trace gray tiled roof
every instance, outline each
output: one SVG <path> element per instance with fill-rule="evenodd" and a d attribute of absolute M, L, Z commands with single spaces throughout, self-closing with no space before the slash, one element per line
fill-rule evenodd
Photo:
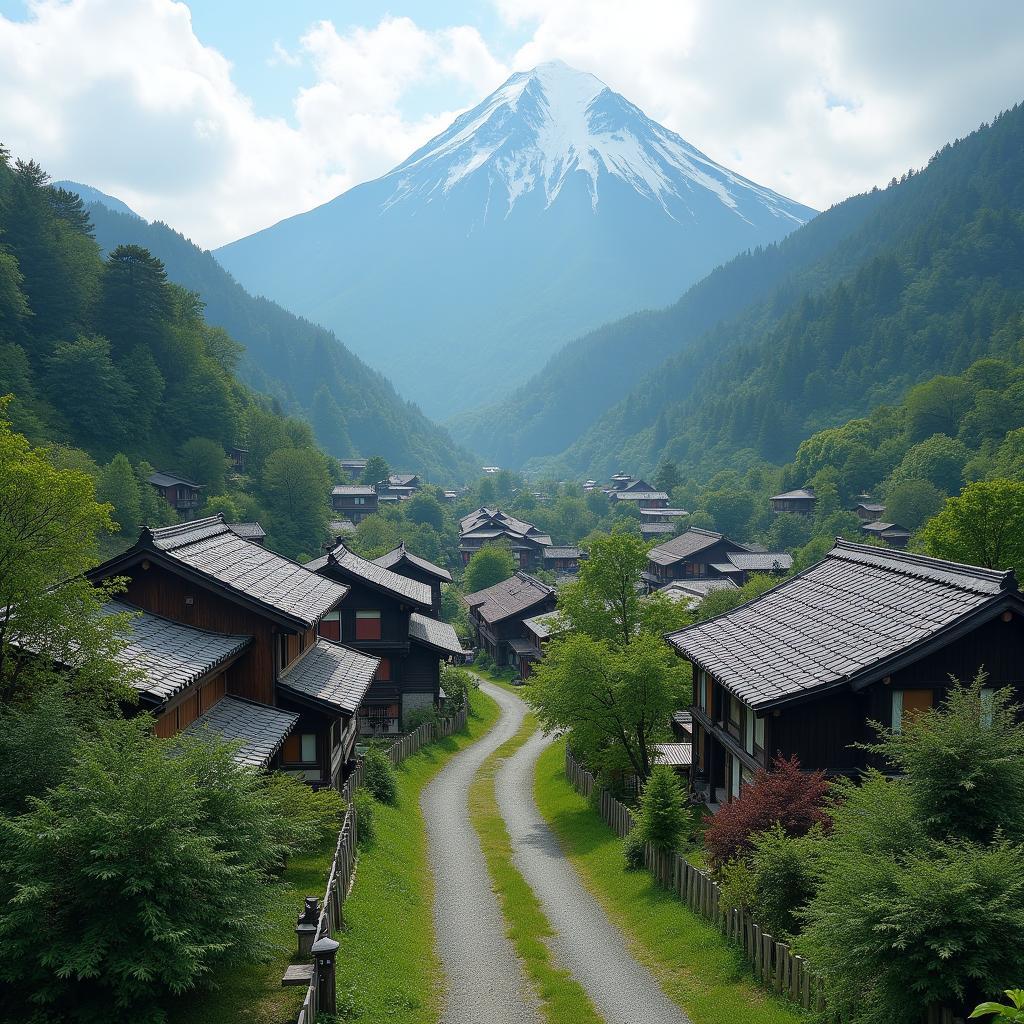
<path fill-rule="evenodd" d="M 779 552 L 729 552 L 726 557 L 727 561 L 738 570 L 752 572 L 769 572 L 779 570 L 787 571 L 792 567 L 793 559 L 791 554 Z"/>
<path fill-rule="evenodd" d="M 684 509 L 663 507 L 665 508 L 643 509 L 639 509 L 640 515 L 650 517 L 661 517 L 680 518 L 689 515 L 688 511 Z"/>
<path fill-rule="evenodd" d="M 366 655 L 338 643 L 319 638 L 316 645 L 295 662 L 279 677 L 278 687 L 331 706 L 341 711 L 353 713 L 357 710 L 376 672 L 380 659 Z"/>
<path fill-rule="evenodd" d="M 659 592 L 674 601 L 690 601 L 697 603 L 713 591 L 728 589 L 734 590 L 739 589 L 736 583 L 731 579 L 723 578 L 715 579 L 691 580 L 681 580 L 673 581 L 660 588 Z"/>
<path fill-rule="evenodd" d="M 1017 587 L 1012 572 L 1004 573 L 839 540 L 823 561 L 750 602 L 716 618 L 682 629 L 666 638 L 682 654 L 705 669 L 735 695 L 753 707 L 769 706 L 822 687 L 871 680 L 881 666 L 987 605 L 1000 602 Z"/>
<path fill-rule="evenodd" d="M 171 559 L 213 580 L 238 594 L 294 619 L 310 628 L 348 593 L 347 587 L 318 575 L 307 568 L 264 547 L 237 537 L 218 515 L 169 527 L 144 531 L 143 538 L 148 534 L 155 548 Z"/>
<path fill-rule="evenodd" d="M 335 485 L 332 489 L 332 494 L 342 496 L 376 496 L 376 491 L 373 486 L 365 485 Z"/>
<path fill-rule="evenodd" d="M 481 618 L 490 623 L 495 623 L 511 616 L 525 611 L 541 600 L 555 593 L 554 589 L 524 572 L 517 571 L 514 576 L 507 580 L 475 593 L 466 595 L 465 601 L 472 608 L 476 608 Z"/>
<path fill-rule="evenodd" d="M 898 524 L 876 521 L 862 524 L 861 528 L 864 532 L 881 534 L 894 533 L 910 535 L 911 532 Z"/>
<path fill-rule="evenodd" d="M 205 734 L 212 734 L 224 741 L 242 743 L 233 756 L 237 763 L 256 768 L 265 768 L 299 720 L 299 714 L 232 696 L 225 696 L 183 730 L 183 735 L 201 737 Z"/>
<path fill-rule="evenodd" d="M 385 568 L 392 569 L 404 560 L 443 581 L 452 582 L 452 576 L 449 571 L 437 565 L 408 551 L 403 543 L 396 548 L 373 560 L 377 564 Z"/>
<path fill-rule="evenodd" d="M 209 632 L 146 612 L 126 602 L 112 600 L 106 602 L 100 612 L 105 615 L 131 613 L 130 630 L 116 659 L 127 667 L 141 673 L 141 677 L 133 680 L 138 689 L 157 700 L 164 701 L 213 671 L 220 665 L 246 648 L 253 639 L 249 636 L 231 635 Z"/>
<path fill-rule="evenodd" d="M 516 654 L 536 657 L 537 653 L 536 649 L 533 643 L 528 639 L 519 637 L 509 638 L 508 643 L 511 648 Z"/>
<path fill-rule="evenodd" d="M 661 565 L 669 565 L 693 555 L 727 539 L 721 534 L 691 526 L 687 531 L 667 542 L 652 549 L 647 555 L 650 560 Z M 731 542 L 737 549 L 743 549 L 742 545 Z"/>
<path fill-rule="evenodd" d="M 816 500 L 816 496 L 813 490 L 800 488 L 772 496 L 770 500 L 782 500 L 797 499 Z"/>
<path fill-rule="evenodd" d="M 692 744 L 687 742 L 679 742 L 675 743 L 656 743 L 651 746 L 656 755 L 656 762 L 662 764 L 673 766 L 687 767 L 691 765 L 692 759 Z"/>
<path fill-rule="evenodd" d="M 147 478 L 148 482 L 153 485 L 161 487 L 166 487 L 180 484 L 184 484 L 192 488 L 201 489 L 202 485 L 183 477 L 173 474 L 161 471 L 156 471 Z"/>
<path fill-rule="evenodd" d="M 460 519 L 460 532 L 461 536 L 478 535 L 481 530 L 497 530 L 514 538 L 528 539 L 542 545 L 550 545 L 551 538 L 530 524 L 498 509 L 490 509 L 482 507 Z"/>
<path fill-rule="evenodd" d="M 644 536 L 670 535 L 675 533 L 675 525 L 668 523 L 642 523 L 640 527 L 641 534 Z"/>
<path fill-rule="evenodd" d="M 566 545 L 562 546 L 556 546 L 546 547 L 543 553 L 544 560 L 580 558 L 581 552 L 579 546 Z"/>
<path fill-rule="evenodd" d="M 238 536 L 244 539 L 251 540 L 260 540 L 265 539 L 266 534 L 259 522 L 236 522 L 227 524 L 232 531 Z"/>
<path fill-rule="evenodd" d="M 387 591 L 397 598 L 415 603 L 429 609 L 432 604 L 432 594 L 430 586 L 417 580 L 412 580 L 377 563 L 366 559 L 350 550 L 344 543 L 340 543 L 329 553 L 327 567 L 336 567 L 343 572 L 374 587 Z"/>
<path fill-rule="evenodd" d="M 411 640 L 419 642 L 449 654 L 460 655 L 464 654 L 462 645 L 454 629 L 450 624 L 416 613 L 411 613 L 409 620 L 409 636 Z"/>
<path fill-rule="evenodd" d="M 612 496 L 617 500 L 631 501 L 652 500 L 668 500 L 669 496 L 665 491 L 618 491 L 612 492 Z"/>
<path fill-rule="evenodd" d="M 547 639 L 565 628 L 558 611 L 540 614 L 523 620 L 523 624 L 528 630 L 541 639 Z"/>

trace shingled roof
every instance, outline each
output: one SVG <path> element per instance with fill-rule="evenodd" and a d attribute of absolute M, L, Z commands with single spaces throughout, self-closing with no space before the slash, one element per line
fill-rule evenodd
<path fill-rule="evenodd" d="M 745 546 L 729 540 L 722 534 L 696 527 L 692 527 L 673 539 L 652 549 L 648 554 L 648 559 L 660 565 L 670 565 L 689 557 L 722 541 L 726 541 L 739 550 L 746 550 Z"/>
<path fill-rule="evenodd" d="M 954 638 L 957 630 L 1011 602 L 1021 604 L 1013 571 L 1001 572 L 839 540 L 823 561 L 751 601 L 719 617 L 687 627 L 666 637 L 679 653 L 703 669 L 752 708 L 767 708 L 798 698 L 810 692 L 844 685 L 859 689 Z"/>
<path fill-rule="evenodd" d="M 150 484 L 159 487 L 168 487 L 182 484 L 195 489 L 202 489 L 203 485 L 196 482 L 175 474 L 162 471 L 155 471 L 146 479 Z"/>
<path fill-rule="evenodd" d="M 432 648 L 444 654 L 460 656 L 465 652 L 454 629 L 450 624 L 416 613 L 411 613 L 409 621 L 409 636 L 411 640 Z"/>
<path fill-rule="evenodd" d="M 375 675 L 380 659 L 362 653 L 330 640 L 318 638 L 316 645 L 295 662 L 278 677 L 278 688 L 334 709 L 353 714 L 358 708 Z"/>
<path fill-rule="evenodd" d="M 235 762 L 249 767 L 265 768 L 276 753 L 299 720 L 299 714 L 232 696 L 225 696 L 183 730 L 182 735 L 201 737 L 212 734 L 219 740 L 241 743 L 234 755 Z"/>
<path fill-rule="evenodd" d="M 554 594 L 554 589 L 524 572 L 518 571 L 511 578 L 486 589 L 467 595 L 464 599 L 470 608 L 475 608 L 480 617 L 485 621 L 492 624 L 527 610 L 540 601 Z"/>
<path fill-rule="evenodd" d="M 95 580 L 117 575 L 118 571 L 147 559 L 165 563 L 215 589 L 227 592 L 244 603 L 256 606 L 292 627 L 311 628 L 328 611 L 335 607 L 348 592 L 348 587 L 317 575 L 305 567 L 262 546 L 238 537 L 219 515 L 163 528 L 145 528 L 133 547 L 91 571 L 88 578 Z"/>
<path fill-rule="evenodd" d="M 816 494 L 812 489 L 800 488 L 775 495 L 770 498 L 771 501 L 780 500 L 816 500 Z"/>
<path fill-rule="evenodd" d="M 508 535 L 513 539 L 527 539 L 541 545 L 551 545 L 551 537 L 543 533 L 531 524 L 506 513 L 499 508 L 492 509 L 482 507 L 460 519 L 460 533 L 461 537 L 474 536 L 481 536 L 483 530 L 495 530 Z"/>
<path fill-rule="evenodd" d="M 768 573 L 778 571 L 787 571 L 792 568 L 793 556 L 787 553 L 777 552 L 730 552 L 725 557 L 726 561 L 713 567 L 723 572 L 755 572 Z"/>
<path fill-rule="evenodd" d="M 403 542 L 396 548 L 373 560 L 377 565 L 393 570 L 404 561 L 411 565 L 416 567 L 444 582 L 452 582 L 452 576 L 449 571 L 437 565 L 408 551 Z"/>
<path fill-rule="evenodd" d="M 101 615 L 132 614 L 128 633 L 116 656 L 119 662 L 141 674 L 132 680 L 136 688 L 148 698 L 162 703 L 198 680 L 210 674 L 242 652 L 253 641 L 251 636 L 221 634 L 200 629 L 144 611 L 126 602 L 111 599 L 102 606 Z"/>
<path fill-rule="evenodd" d="M 398 599 L 418 605 L 429 610 L 433 604 L 430 586 L 422 582 L 410 579 L 375 562 L 364 558 L 349 549 L 342 541 L 329 552 L 326 562 L 322 564 L 317 559 L 317 572 L 326 573 L 336 570 L 348 578 L 360 581 L 375 589 L 385 592 Z"/>

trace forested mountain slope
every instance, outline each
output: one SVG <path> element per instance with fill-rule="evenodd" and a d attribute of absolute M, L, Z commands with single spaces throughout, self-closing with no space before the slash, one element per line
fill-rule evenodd
<path fill-rule="evenodd" d="M 743 452 L 775 462 L 787 462 L 803 438 L 817 430 L 861 414 L 879 403 L 897 401 L 910 385 L 942 372 L 959 372 L 984 355 L 1016 358 L 1024 301 L 1024 107 L 1017 106 L 965 139 L 942 149 L 922 172 L 910 174 L 878 195 L 862 224 L 817 266 L 804 270 L 797 295 L 786 282 L 740 317 L 719 323 L 650 373 L 548 468 L 601 477 L 622 464 L 646 473 L 662 458 L 673 458 L 687 472 L 710 472 L 744 460 Z"/>
<path fill-rule="evenodd" d="M 399 397 L 389 382 L 346 348 L 331 332 L 292 314 L 270 300 L 250 296 L 212 256 L 163 223 L 149 223 L 132 215 L 112 211 L 107 205 L 92 202 L 87 206 L 100 247 L 107 253 L 121 243 L 144 246 L 164 263 L 170 279 L 201 296 L 206 321 L 224 329 L 245 348 L 238 368 L 239 376 L 254 388 L 277 399 L 286 411 L 308 417 L 321 445 L 334 457 L 380 454 L 393 466 L 419 472 L 438 482 L 463 480 L 475 467 L 475 460 L 457 447 L 445 430 L 430 421 L 417 407 Z"/>

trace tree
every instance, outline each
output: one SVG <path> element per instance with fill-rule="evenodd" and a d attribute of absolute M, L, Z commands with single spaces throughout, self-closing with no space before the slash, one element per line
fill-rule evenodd
<path fill-rule="evenodd" d="M 824 802 L 830 786 L 822 772 L 803 772 L 796 756 L 786 759 L 780 755 L 774 759 L 770 770 L 761 767 L 756 771 L 752 785 L 743 788 L 738 798 L 721 806 L 712 818 L 705 833 L 704 842 L 711 863 L 716 867 L 749 853 L 756 835 L 776 825 L 780 825 L 787 835 L 804 835 L 815 825 L 826 821 Z"/>
<path fill-rule="evenodd" d="M 941 558 L 991 568 L 1024 567 L 1024 482 L 1004 480 L 971 482 L 958 497 L 949 498 L 939 513 L 927 523 L 922 532 L 921 538 L 927 552 Z"/>
<path fill-rule="evenodd" d="M 139 483 L 127 458 L 122 454 L 118 454 L 101 472 L 97 485 L 97 499 L 111 505 L 121 533 L 128 536 L 133 536 L 138 533 L 141 516 L 141 500 Z"/>
<path fill-rule="evenodd" d="M 916 530 L 943 507 L 946 495 L 928 481 L 908 479 L 892 486 L 886 497 L 886 521 L 897 523 L 912 531 Z"/>
<path fill-rule="evenodd" d="M 141 461 L 136 468 L 136 478 L 139 486 L 140 506 L 140 523 L 145 526 L 156 527 L 173 524 L 177 518 L 175 512 L 165 500 L 159 496 L 154 487 L 148 482 L 154 471 L 154 467 L 147 462 Z"/>
<path fill-rule="evenodd" d="M 326 534 L 330 480 L 324 456 L 315 449 L 282 448 L 272 453 L 265 462 L 262 479 L 265 502 L 270 518 L 268 530 L 275 548 L 289 557 L 297 558 L 302 554 L 318 551 Z"/>
<path fill-rule="evenodd" d="M 712 591 L 705 596 L 697 610 L 697 618 L 702 621 L 725 613 L 759 596 L 780 583 L 780 578 L 766 574 L 754 574 L 742 587 L 735 589 L 721 589 Z"/>
<path fill-rule="evenodd" d="M 592 769 L 604 774 L 629 769 L 642 779 L 648 778 L 653 761 L 651 744 L 664 734 L 670 713 L 685 700 L 689 676 L 661 638 L 641 631 L 626 646 L 612 646 L 608 641 L 577 632 L 552 640 L 528 687 L 526 697 L 546 731 L 567 729 L 570 746 Z"/>
<path fill-rule="evenodd" d="M 700 499 L 702 509 L 712 516 L 716 530 L 732 538 L 744 538 L 755 510 L 754 496 L 747 491 L 731 488 L 722 488 L 705 492 Z"/>
<path fill-rule="evenodd" d="M 202 437 L 192 437 L 183 443 L 180 449 L 180 470 L 184 476 L 204 486 L 207 495 L 218 495 L 224 492 L 228 462 L 224 448 L 218 441 Z"/>
<path fill-rule="evenodd" d="M 516 562 L 509 546 L 503 543 L 491 543 L 483 546 L 473 553 L 466 567 L 464 578 L 464 587 L 469 594 L 478 592 L 510 578 L 516 572 Z"/>
<path fill-rule="evenodd" d="M 0 819 L 5 856 L 0 863 L 0 932 L 7 954 L 0 965 L 0 1014 L 35 1004 L 51 1018 L 89 1021 L 158 1019 L 169 996 L 197 987 L 217 964 L 229 961 L 251 962 L 274 949 L 267 918 L 281 862 L 289 855 L 311 849 L 337 829 L 341 798 L 330 789 L 315 793 L 296 780 L 253 772 L 234 765 L 231 746 L 201 739 L 154 740 L 148 718 L 104 724 L 95 739 L 81 744 L 62 781 L 17 817 Z M 49 907 L 45 943 L 38 942 L 38 908 Z"/>
<path fill-rule="evenodd" d="M 959 377 L 938 376 L 915 387 L 907 394 L 904 404 L 907 411 L 907 424 L 910 437 L 917 442 L 936 434 L 955 436 L 959 429 L 960 421 L 973 404 L 975 386 Z"/>
<path fill-rule="evenodd" d="M 160 362 L 173 313 L 173 294 L 162 262 L 145 249 L 136 245 L 120 245 L 111 252 L 105 265 L 97 318 L 98 330 L 108 339 L 115 350 L 124 354 L 137 345 L 143 345 Z"/>
<path fill-rule="evenodd" d="M 362 480 L 364 484 L 372 486 L 382 482 L 387 483 L 391 472 L 387 462 L 380 455 L 376 455 L 369 458 L 364 469 Z"/>
<path fill-rule="evenodd" d="M 927 480 L 937 488 L 947 494 L 955 494 L 961 487 L 964 467 L 968 459 L 968 451 L 961 440 L 941 434 L 936 434 L 910 448 L 899 465 L 895 468 L 890 476 L 887 490 L 897 484 L 910 480 Z"/>
<path fill-rule="evenodd" d="M 406 517 L 417 524 L 427 524 L 439 531 L 444 528 L 444 510 L 436 496 L 429 492 L 419 491 L 409 500 L 404 510 Z"/>
<path fill-rule="evenodd" d="M 662 461 L 657 470 L 654 482 L 658 489 L 670 494 L 675 488 L 683 483 L 682 477 L 676 463 L 667 459 Z"/>
<path fill-rule="evenodd" d="M 692 819 L 686 807 L 685 795 L 675 772 L 670 766 L 654 764 L 650 776 L 642 792 L 639 811 L 634 827 L 638 830 L 639 838 L 664 851 L 674 851 L 678 849 L 681 840 L 688 832 Z"/>
<path fill-rule="evenodd" d="M 981 1004 L 974 1008 L 970 1015 L 970 1019 L 988 1016 L 993 1016 L 992 1024 L 999 1024 L 999 1022 L 1014 1022 L 1020 1024 L 1024 1021 L 1024 990 L 1016 989 L 1008 989 L 1003 993 L 1009 1000 L 1009 1004 L 1001 1004 L 989 1001 Z"/>

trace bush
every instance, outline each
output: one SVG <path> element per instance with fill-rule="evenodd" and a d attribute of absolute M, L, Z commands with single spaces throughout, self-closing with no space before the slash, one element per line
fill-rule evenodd
<path fill-rule="evenodd" d="M 760 925 L 778 939 L 789 938 L 799 932 L 799 915 L 814 896 L 816 889 L 816 873 L 822 848 L 823 828 L 817 824 L 804 836 L 790 836 L 778 824 L 754 837 L 750 863 L 754 884 L 751 904 L 754 916 Z"/>
<path fill-rule="evenodd" d="M 353 798 L 358 824 L 358 844 L 362 849 L 373 845 L 376 839 L 375 805 L 373 795 L 364 787 L 359 787 L 354 793 Z"/>
<path fill-rule="evenodd" d="M 374 799 L 381 803 L 394 806 L 397 802 L 397 783 L 393 764 L 388 756 L 379 746 L 371 744 L 363 758 L 364 776 L 364 785 Z"/>
<path fill-rule="evenodd" d="M 425 723 L 437 724 L 440 716 L 436 708 L 432 706 L 416 708 L 405 715 L 405 732 L 413 732 Z"/>
<path fill-rule="evenodd" d="M 673 851 L 677 849 L 684 834 L 688 835 L 690 825 L 692 820 L 686 806 L 685 796 L 676 773 L 667 765 L 654 765 L 641 797 L 639 813 L 634 830 L 645 841 L 664 851 Z"/>
<path fill-rule="evenodd" d="M 447 714 L 453 715 L 459 713 L 466 705 L 468 701 L 468 694 L 471 687 L 477 685 L 473 677 L 466 669 L 447 664 L 442 664 L 440 672 L 440 685 L 444 690 L 447 698 L 445 708 Z"/>
<path fill-rule="evenodd" d="M 79 743 L 61 781 L 19 816 L 0 819 L 0 946 L 0 1019 L 20 1019 L 27 1006 L 36 1004 L 40 1018 L 104 1022 L 112 1019 L 153 1020 L 169 996 L 197 987 L 224 961 L 250 962 L 272 952 L 267 920 L 280 865 L 289 854 L 316 844 L 337 806 L 336 797 L 309 796 L 294 817 L 285 793 L 295 796 L 304 786 L 239 768 L 232 759 L 232 746 L 198 740 L 154 740 L 147 718 L 103 724 L 93 739 Z M 39 932 L 40 913 L 45 914 L 45 942 Z"/>
<path fill-rule="evenodd" d="M 635 825 L 626 836 L 623 845 L 623 852 L 627 870 L 638 870 L 643 868 L 645 863 L 645 841 Z"/>
<path fill-rule="evenodd" d="M 718 874 L 721 891 L 720 900 L 722 909 L 748 911 L 753 910 L 756 897 L 756 877 L 753 870 L 746 860 L 735 859 L 727 862 L 720 867 Z"/>
<path fill-rule="evenodd" d="M 726 804 L 711 818 L 704 836 L 704 844 L 712 866 L 717 868 L 731 860 L 745 857 L 752 847 L 752 837 L 779 823 L 786 835 L 804 835 L 817 823 L 827 823 L 827 818 L 823 806 L 829 787 L 822 772 L 802 773 L 796 756 L 790 759 L 776 758 L 770 771 L 761 768 L 756 772 L 753 785 L 745 787 L 738 799 Z"/>
<path fill-rule="evenodd" d="M 493 667 L 493 662 L 486 650 L 480 650 L 475 659 L 475 666 L 483 671 L 487 671 Z"/>

